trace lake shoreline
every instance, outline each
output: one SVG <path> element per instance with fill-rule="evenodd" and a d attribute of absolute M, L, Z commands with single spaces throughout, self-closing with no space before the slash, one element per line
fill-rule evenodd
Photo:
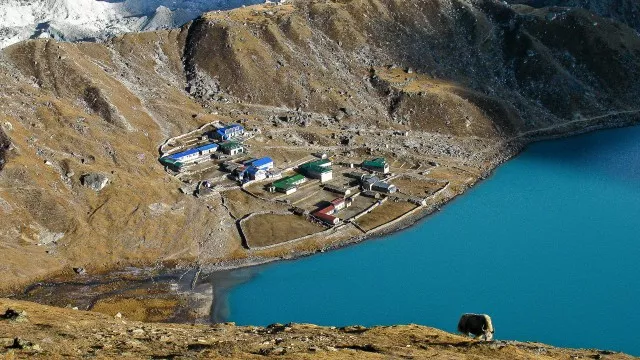
<path fill-rule="evenodd" d="M 196 261 L 186 260 L 157 261 L 152 263 L 142 264 L 142 263 L 122 265 L 104 269 L 91 273 L 92 277 L 100 277 L 129 268 L 134 268 L 160 272 L 187 271 L 200 268 L 205 276 L 206 275 L 245 268 L 251 268 L 282 261 L 291 261 L 326 252 L 347 248 L 365 241 L 378 239 L 407 230 L 420 223 L 427 220 L 441 208 L 479 184 L 482 181 L 490 179 L 499 166 L 519 155 L 531 143 L 548 140 L 569 137 L 606 129 L 612 129 L 637 125 L 640 119 L 631 119 L 622 123 L 600 122 L 566 133 L 545 135 L 541 137 L 524 141 L 518 139 L 512 142 L 508 141 L 498 144 L 500 151 L 496 150 L 496 157 L 482 177 L 466 188 L 460 194 L 447 198 L 435 205 L 417 212 L 390 226 L 382 225 L 380 229 L 368 234 L 348 238 L 337 242 L 320 250 L 294 252 L 287 256 L 271 257 L 251 257 L 198 264 Z M 19 296 L 32 286 L 39 284 L 46 284 L 77 280 L 82 281 L 75 274 L 71 274 L 67 271 L 58 271 L 42 278 L 40 281 L 31 281 L 26 284 L 4 284 L 3 296 L 14 297 Z M 216 307 L 216 303 L 222 296 L 214 296 L 212 309 Z M 219 290 L 214 286 L 214 293 L 220 295 Z"/>

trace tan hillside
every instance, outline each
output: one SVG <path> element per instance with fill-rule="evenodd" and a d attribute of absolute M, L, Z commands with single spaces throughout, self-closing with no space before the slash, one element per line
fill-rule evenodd
<path fill-rule="evenodd" d="M 425 206 L 382 232 L 405 226 L 466 190 L 533 139 L 637 122 L 637 96 L 640 90 L 640 39 L 632 29 L 581 10 L 568 10 L 564 16 L 551 19 L 545 9 L 513 8 L 494 0 L 370 1 L 298 1 L 282 6 L 253 6 L 226 12 L 209 13 L 180 29 L 124 35 L 103 43 L 63 43 L 50 40 L 26 41 L 3 50 L 0 56 L 0 215 L 1 283 L 4 288 L 20 286 L 59 273 L 70 275 L 72 267 L 84 267 L 93 272 L 131 265 L 226 262 L 235 265 L 317 251 L 374 235 L 367 232 L 383 220 L 363 217 L 365 228 L 351 224 L 333 232 L 324 232 L 295 243 L 264 249 L 249 249 L 242 241 L 235 218 L 259 211 L 287 212 L 291 206 L 268 195 L 262 187 L 249 188 L 253 195 L 224 190 L 204 199 L 180 193 L 184 183 L 169 175 L 158 161 L 159 148 L 166 140 L 213 121 L 228 123 L 241 121 L 246 128 L 261 130 L 249 143 L 253 155 L 272 156 L 279 165 L 293 166 L 316 151 L 328 151 L 339 163 L 357 163 L 371 156 L 387 156 L 395 173 L 414 176 L 425 188 L 407 190 L 407 194 L 428 194 Z M 104 174 L 110 182 L 100 193 L 82 185 L 83 174 Z M 389 204 L 383 221 L 393 220 L 414 207 L 404 204 Z M 300 195 L 286 200 L 312 208 L 319 202 Z M 373 201 L 364 200 L 354 206 L 365 210 Z M 301 235 L 314 229 L 310 226 L 297 226 Z M 436 192 L 430 190 L 434 183 L 443 184 Z"/>
<path fill-rule="evenodd" d="M 118 358 L 135 359 L 184 359 L 202 358 L 263 359 L 267 358 L 290 359 L 435 359 L 513 360 L 536 359 L 597 359 L 620 360 L 634 358 L 625 354 L 596 350 L 580 350 L 556 348 L 544 344 L 509 341 L 481 342 L 428 327 L 412 325 L 367 328 L 359 326 L 332 328 L 302 324 L 274 325 L 267 327 L 240 327 L 232 324 L 194 325 L 143 323 L 96 313 L 50 307 L 31 303 L 0 299 L 0 312 L 4 314 L 9 308 L 21 314 L 13 319 L 0 319 L 0 358 L 12 359 L 33 358 L 81 358 L 88 357 L 102 359 Z"/>

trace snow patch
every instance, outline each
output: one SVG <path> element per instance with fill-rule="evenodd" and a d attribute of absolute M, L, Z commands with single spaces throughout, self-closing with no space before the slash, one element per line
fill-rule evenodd
<path fill-rule="evenodd" d="M 0 5 L 0 48 L 31 38 L 50 37 L 70 41 L 104 39 L 122 33 L 162 29 L 178 27 L 208 11 L 229 9 L 263 2 L 263 0 L 1 0 Z"/>

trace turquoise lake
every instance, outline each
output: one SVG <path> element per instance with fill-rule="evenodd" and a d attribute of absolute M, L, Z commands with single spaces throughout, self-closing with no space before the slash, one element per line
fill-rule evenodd
<path fill-rule="evenodd" d="M 558 346 L 608 349 L 640 355 L 640 266 L 640 127 L 601 131 L 572 138 L 533 144 L 519 156 L 496 170 L 494 175 L 422 222 L 407 230 L 347 248 L 297 260 L 232 271 L 229 286 L 216 292 L 224 298 L 216 311 L 223 319 L 241 324 L 266 325 L 271 323 L 304 322 L 338 326 L 356 324 L 367 326 L 414 323 L 455 331 L 458 317 L 467 311 L 492 315 L 496 338 L 543 342 Z"/>

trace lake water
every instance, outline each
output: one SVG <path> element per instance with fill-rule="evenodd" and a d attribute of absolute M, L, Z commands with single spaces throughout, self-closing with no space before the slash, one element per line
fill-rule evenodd
<path fill-rule="evenodd" d="M 493 176 L 421 223 L 403 232 L 344 249 L 302 259 L 231 272 L 237 283 L 216 294 L 227 298 L 218 308 L 217 315 L 240 324 L 264 325 L 277 322 L 305 322 L 329 325 L 361 324 L 366 326 L 414 323 L 455 331 L 458 317 L 465 312 L 487 313 L 492 316 L 497 338 L 544 342 L 559 346 L 609 349 L 640 355 L 640 265 L 640 127 L 603 131 L 572 138 L 534 144 L 518 157 L 497 169 Z"/>

